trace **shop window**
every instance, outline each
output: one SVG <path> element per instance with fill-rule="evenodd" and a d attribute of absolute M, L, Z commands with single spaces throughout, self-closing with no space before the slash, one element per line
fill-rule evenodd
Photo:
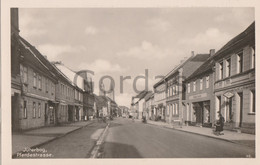
<path fill-rule="evenodd" d="M 178 112 L 179 109 L 178 104 L 175 104 L 176 108 L 175 107 L 176 113 L 176 115 L 180 114 Z"/>

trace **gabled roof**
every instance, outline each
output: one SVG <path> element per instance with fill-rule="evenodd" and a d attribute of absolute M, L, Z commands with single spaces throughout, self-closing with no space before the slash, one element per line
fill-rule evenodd
<path fill-rule="evenodd" d="M 190 61 L 198 62 L 202 62 L 206 60 L 209 56 L 209 54 L 198 54 L 191 56 L 185 60 L 183 61 L 168 73 L 165 75 L 163 79 L 162 79 L 153 86 L 155 88 L 164 82 L 165 80 L 166 79 L 173 75 L 177 73 L 180 68 L 184 66 L 184 65 Z"/>
<path fill-rule="evenodd" d="M 248 28 L 238 35 L 225 44 L 225 45 L 212 56 L 207 59 L 194 73 L 186 79 L 186 82 L 192 79 L 208 72 L 211 72 L 215 64 L 215 59 L 219 58 L 224 55 L 232 51 L 232 47 L 233 47 L 240 44 L 248 44 L 248 41 L 250 41 L 254 42 L 255 40 L 254 36 L 255 28 L 255 22 L 253 22 Z"/>
<path fill-rule="evenodd" d="M 145 101 L 149 100 L 153 94 L 152 90 L 151 92 L 150 90 L 145 97 Z"/>
<path fill-rule="evenodd" d="M 250 26 L 241 33 L 239 34 L 228 42 L 218 51 L 216 53 L 214 56 L 214 59 L 220 58 L 228 53 L 233 51 L 234 48 L 237 48 L 237 46 L 240 46 L 244 44 L 249 44 L 250 42 L 255 43 L 255 20 Z"/>
<path fill-rule="evenodd" d="M 129 111 L 129 108 L 125 106 L 119 106 L 120 109 L 128 109 Z"/>
<path fill-rule="evenodd" d="M 214 68 L 214 63 L 213 56 L 210 57 L 196 70 L 185 80 L 186 82 L 194 78 L 195 77 L 197 77 L 202 74 L 208 72 L 212 71 L 213 66 Z"/>
<path fill-rule="evenodd" d="M 33 46 L 30 43 L 20 36 L 19 35 L 18 42 L 19 40 L 19 45 L 21 52 L 25 52 L 22 54 L 26 60 L 28 60 L 34 64 L 34 66 L 36 66 L 40 68 L 43 68 L 50 73 L 50 75 L 54 78 L 56 78 L 56 76 L 51 70 L 53 67 L 49 61 Z"/>
<path fill-rule="evenodd" d="M 67 67 L 63 64 L 59 63 L 54 63 L 55 66 L 68 78 L 70 82 L 79 88 L 84 91 L 84 80 L 81 76 L 77 74 L 73 71 Z"/>

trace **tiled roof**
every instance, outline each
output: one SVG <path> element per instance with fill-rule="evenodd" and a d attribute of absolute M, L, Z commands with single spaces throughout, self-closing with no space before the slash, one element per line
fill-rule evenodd
<path fill-rule="evenodd" d="M 164 80 L 165 79 L 166 79 L 177 72 L 178 70 L 179 69 L 184 66 L 187 62 L 192 61 L 197 61 L 195 62 L 199 61 L 202 62 L 206 60 L 209 56 L 209 54 L 197 54 L 194 56 L 192 56 L 187 59 L 186 60 L 182 62 L 167 74 L 164 77 L 164 79 L 162 79 L 153 86 L 154 88 L 161 84 Z"/>
<path fill-rule="evenodd" d="M 243 43 L 248 40 L 253 40 L 255 39 L 251 37 L 254 37 L 255 26 L 255 22 L 253 22 L 247 29 L 232 39 L 228 42 L 218 51 L 212 56 L 206 60 L 206 62 L 201 65 L 194 73 L 185 80 L 188 81 L 194 78 L 194 77 L 198 77 L 200 75 L 212 70 L 212 67 L 213 69 L 215 63 L 214 59 L 216 59 L 223 55 L 224 55 L 230 51 L 232 51 L 232 47 L 238 44 Z M 245 38 L 248 37 L 247 39 Z"/>
<path fill-rule="evenodd" d="M 214 58 L 220 57 L 220 55 L 227 53 L 232 50 L 231 48 L 236 46 L 237 45 L 245 42 L 252 41 L 254 42 L 255 40 L 255 22 L 253 22 L 248 28 L 241 33 L 239 34 L 228 42 L 218 51 L 216 53 L 214 56 Z"/>

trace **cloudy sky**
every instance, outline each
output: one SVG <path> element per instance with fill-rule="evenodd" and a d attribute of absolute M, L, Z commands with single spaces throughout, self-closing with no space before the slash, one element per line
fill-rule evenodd
<path fill-rule="evenodd" d="M 254 8 L 135 8 L 118 8 L 54 9 L 25 9 L 21 8 L 19 11 L 20 35 L 37 48 L 42 54 L 47 56 L 50 61 L 61 61 L 70 68 L 76 71 L 87 69 L 94 71 L 95 91 L 98 95 L 98 83 L 102 76 L 110 75 L 115 81 L 115 97 L 118 104 L 128 106 L 130 105 L 131 96 L 136 95 L 133 86 L 134 78 L 141 75 L 145 75 L 145 69 L 148 69 L 148 79 L 149 89 L 152 90 L 152 85 L 159 80 L 154 76 L 166 74 L 183 59 L 190 56 L 192 50 L 196 53 L 207 53 L 211 49 L 220 49 L 225 43 L 248 27 L 254 20 Z M 137 89 L 141 91 L 145 86 L 144 79 L 137 80 Z M 131 76 L 131 79 L 124 80 L 123 87 L 120 83 L 120 76 Z M 120 94 L 120 85 L 124 92 Z M 103 83 L 108 84 L 108 79 Z"/>

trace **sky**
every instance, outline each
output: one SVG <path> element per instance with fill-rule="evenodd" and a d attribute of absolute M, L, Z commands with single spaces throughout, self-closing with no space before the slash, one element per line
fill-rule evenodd
<path fill-rule="evenodd" d="M 129 107 L 131 102 L 131 97 L 137 95 L 133 86 L 136 78 L 136 88 L 139 92 L 145 89 L 145 79 L 138 77 L 147 75 L 148 85 L 148 89 L 153 90 L 152 86 L 160 79 L 155 79 L 155 76 L 161 76 L 165 75 L 183 60 L 191 55 L 191 51 L 198 53 L 208 53 L 210 49 L 219 50 L 224 44 L 247 28 L 255 19 L 254 12 L 254 8 L 222 8 L 218 7 L 190 8 L 180 8 L 84 8 L 80 9 L 66 8 L 19 8 L 19 23 L 20 35 L 32 44 L 44 55 L 51 61 L 60 61 L 65 65 L 75 71 L 86 70 L 86 69 L 94 71 L 94 75 L 92 77 L 94 81 L 94 93 L 99 94 L 99 82 L 103 77 L 108 76 L 112 78 L 115 84 L 115 99 L 118 104 Z M 103 82 L 108 90 L 110 80 L 106 77 Z M 126 80 L 120 82 L 120 78 Z"/>

